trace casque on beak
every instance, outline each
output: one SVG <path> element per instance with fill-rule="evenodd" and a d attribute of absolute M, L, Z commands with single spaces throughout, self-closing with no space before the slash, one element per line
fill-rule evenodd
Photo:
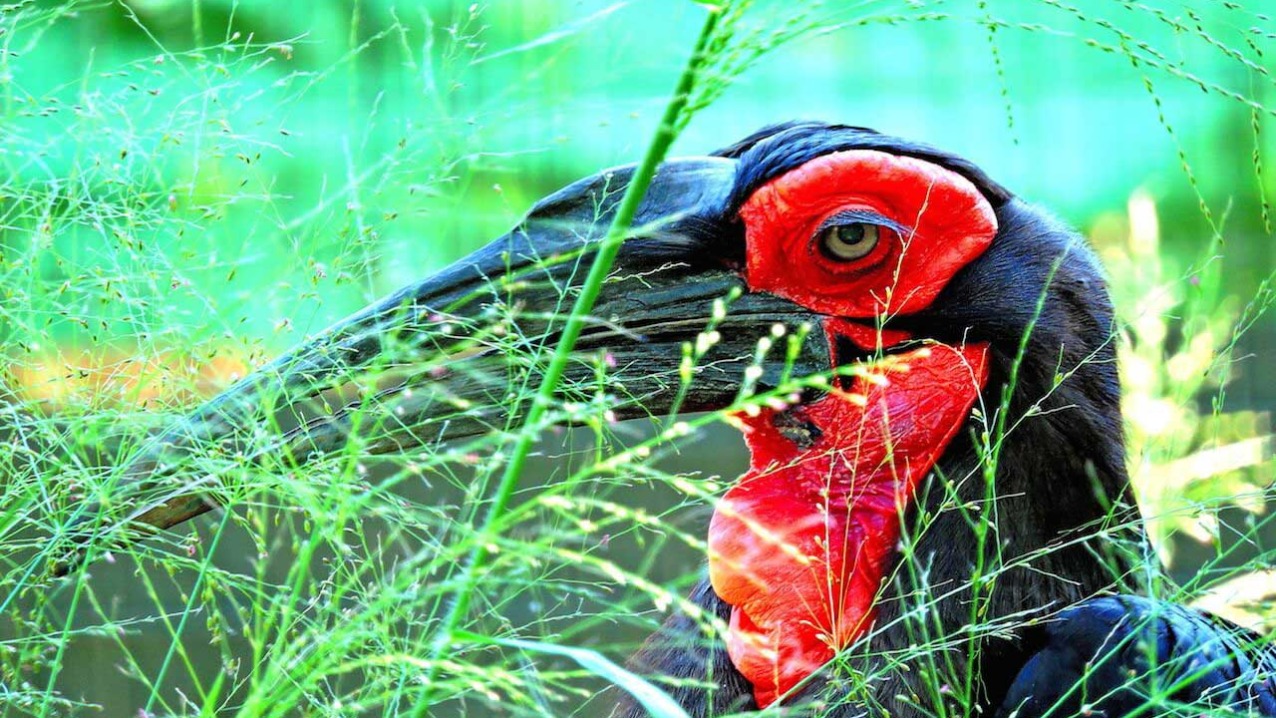
<path fill-rule="evenodd" d="M 432 277 L 406 287 L 369 306 L 261 368 L 149 440 L 117 473 L 118 485 L 111 500 L 82 510 L 71 532 L 80 544 L 123 523 L 141 533 L 174 526 L 214 507 L 209 491 L 220 485 L 217 468 L 258 464 L 263 457 L 283 457 L 295 467 L 342 448 L 357 433 L 366 453 L 386 453 L 518 427 L 518 416 L 511 416 L 510 386 L 534 386 L 593 258 L 592 246 L 605 232 L 633 169 L 625 166 L 581 180 L 539 202 L 518 227 Z M 705 157 L 673 160 L 661 166 L 581 338 L 559 395 L 565 400 L 596 401 L 601 392 L 617 419 L 664 415 L 672 409 L 699 411 L 728 407 L 738 398 L 743 372 L 754 364 L 763 370 L 752 385 L 761 392 L 788 379 L 830 370 L 830 350 L 818 314 L 768 294 L 749 293 L 739 271 L 744 239 L 730 204 L 736 176 L 735 160 Z M 689 390 L 682 392 L 685 346 L 711 327 L 716 343 L 692 370 Z M 759 361 L 757 343 L 778 325 L 810 332 L 793 332 Z M 55 573 L 67 573 L 78 559 L 55 566 Z M 719 302 L 734 297 L 724 317 Z"/>

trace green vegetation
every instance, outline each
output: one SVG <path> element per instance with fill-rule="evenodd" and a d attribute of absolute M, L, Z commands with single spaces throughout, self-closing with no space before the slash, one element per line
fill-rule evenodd
<path fill-rule="evenodd" d="M 442 328 L 438 354 L 413 358 L 425 372 L 446 370 L 467 341 L 504 357 L 488 430 L 463 441 L 386 454 L 385 406 L 363 406 L 334 450 L 302 471 L 286 456 L 195 445 L 180 472 L 234 508 L 127 547 L 99 541 L 91 565 L 68 581 L 44 573 L 89 505 L 119 506 L 124 467 L 154 433 L 279 353 L 393 289 L 438 270 L 510 228 L 539 196 L 606 166 L 716 149 L 767 123 L 805 116 L 861 124 L 960 151 L 1027 198 L 1055 208 L 1090 236 L 1109 270 L 1118 311 L 1132 473 L 1158 554 L 1142 556 L 1148 589 L 1264 628 L 1272 622 L 1271 428 L 1276 393 L 1264 370 L 1276 352 L 1271 221 L 1274 23 L 1257 3 L 1084 1 L 787 3 L 662 0 L 503 3 L 387 0 L 25 0 L 0 6 L 0 534 L 0 710 L 4 716 L 117 715 L 606 715 L 605 685 L 618 683 L 673 716 L 653 687 L 619 666 L 698 577 L 708 509 L 743 466 L 726 412 L 617 424 L 608 356 L 566 378 L 555 402 L 535 402 L 543 377 L 565 367 L 511 302 L 480 323 Z M 971 684 L 935 666 L 935 714 L 967 715 Z M 741 393 L 732 411 L 762 404 L 828 378 L 796 377 L 770 394 Z M 559 321 L 581 326 L 589 292 L 563 291 Z M 686 355 L 689 379 L 712 343 L 713 322 Z M 1006 426 L 1005 415 L 989 417 L 989 471 Z M 757 361 L 785 354 L 791 334 L 758 349 Z M 692 52 L 707 16 L 717 18 L 700 55 Z M 936 647 L 921 639 L 912 661 Z"/>

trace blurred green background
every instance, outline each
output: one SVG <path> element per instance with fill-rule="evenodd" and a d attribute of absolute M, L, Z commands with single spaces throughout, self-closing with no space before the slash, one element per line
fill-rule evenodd
<path fill-rule="evenodd" d="M 40 2 L 0 7 L 0 291 L 0 398 L 52 414 L 184 407 L 379 295 L 443 267 L 509 228 L 537 198 L 579 177 L 640 157 L 692 43 L 704 9 L 687 0 L 463 2 L 392 0 L 145 0 Z M 1140 383 L 1146 412 L 1188 406 L 1175 426 L 1133 428 L 1151 463 L 1165 464 L 1199 449 L 1253 439 L 1244 484 L 1262 483 L 1270 473 L 1269 418 L 1276 390 L 1268 375 L 1276 354 L 1276 322 L 1261 317 L 1221 368 L 1214 360 L 1240 314 L 1276 266 L 1265 202 L 1276 196 L 1271 52 L 1276 24 L 1261 14 L 1265 3 L 1006 0 L 983 2 L 757 3 L 752 16 L 761 39 L 798 15 L 817 28 L 761 57 L 720 99 L 693 119 L 674 154 L 707 153 L 769 123 L 804 117 L 864 125 L 962 153 L 1023 197 L 1050 208 L 1093 237 L 1116 272 L 1124 317 L 1155 320 L 1130 336 L 1162 381 Z M 123 678 L 103 673 L 83 678 L 87 699 L 103 704 L 105 715 L 137 714 Z M 1190 349 L 1193 312 L 1214 320 L 1187 382 L 1159 364 Z M 688 467 L 729 474 L 742 462 L 735 436 L 721 431 L 712 440 L 734 447 L 718 465 L 684 457 Z M 1219 546 L 1185 540 L 1173 567 L 1184 576 Z M 1225 377 L 1227 431 L 1201 429 Z"/>
<path fill-rule="evenodd" d="M 135 0 L 130 2 L 32 3 L 33 11 L 6 33 L 3 71 L 6 240 L 11 254 L 35 240 L 63 259 L 36 268 L 28 297 L 96 271 L 163 267 L 183 276 L 148 313 L 167 323 L 164 312 L 208 312 L 238 336 L 270 337 L 285 318 L 294 332 L 313 331 L 374 295 L 430 273 L 502 232 L 537 198 L 582 175 L 638 158 L 689 48 L 701 11 L 693 2 L 468 2 Z M 859 2 L 812 11 L 827 19 L 824 34 L 805 36 L 767 55 L 690 125 L 674 154 L 708 153 L 768 123 L 808 117 L 864 125 L 947 148 L 973 159 L 1003 183 L 1085 229 L 1105 212 L 1121 212 L 1132 190 L 1146 186 L 1159 203 L 1166 243 L 1185 260 L 1197 258 L 1212 235 L 1201 201 L 1225 232 L 1232 290 L 1250 292 L 1276 257 L 1260 218 L 1258 199 L 1276 185 L 1273 171 L 1256 178 L 1252 155 L 1271 156 L 1270 131 L 1255 136 L 1252 109 L 1221 94 L 1239 92 L 1261 104 L 1273 85 L 1262 64 L 1253 70 L 1230 55 L 1271 40 L 1252 31 L 1255 7 L 1226 10 L 1225 3 L 1165 3 L 1166 12 L 1191 27 L 1186 11 L 1198 5 L 1212 42 L 1174 28 L 1143 5 L 1105 1 L 1078 4 L 1084 20 L 1052 2 L 958 3 Z M 67 320 L 55 328 L 58 340 L 134 339 L 137 325 L 117 320 L 141 309 L 121 307 L 91 334 Z M 1164 54 L 1163 68 L 1137 66 L 1113 49 L 1123 41 L 1099 23 L 1112 22 Z M 122 231 L 147 244 L 144 256 L 126 257 L 111 246 Z M 763 2 L 756 13 L 761 26 L 794 10 Z M 301 310 L 295 286 L 309 282 L 320 296 Z M 96 226 L 74 210 L 96 208 Z M 1209 93 L 1184 75 L 1218 88 Z M 292 339 L 263 339 L 278 348 Z"/>

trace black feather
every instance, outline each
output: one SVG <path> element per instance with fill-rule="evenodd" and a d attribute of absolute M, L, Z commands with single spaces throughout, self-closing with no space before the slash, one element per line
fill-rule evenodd
<path fill-rule="evenodd" d="M 1276 657 L 1268 647 L 1256 648 L 1261 637 L 1179 605 L 1131 596 L 1095 598 L 1062 611 L 1057 618 L 1024 633 L 1024 652 L 1011 665 L 985 667 L 985 674 L 1010 673 L 1014 677 L 995 714 L 998 718 L 1041 718 L 1085 715 L 1106 718 L 1131 715 L 1200 715 L 1203 708 L 1226 709 L 1252 715 L 1276 716 Z"/>
<path fill-rule="evenodd" d="M 928 145 L 883 134 L 868 128 L 811 121 L 795 121 L 766 127 L 738 142 L 712 154 L 740 160 L 741 168 L 732 205 L 737 207 L 762 184 L 817 157 L 836 152 L 851 150 L 876 150 L 925 160 L 954 171 L 970 180 L 996 209 L 1012 198 L 1013 194 L 990 178 L 970 161 Z"/>
<path fill-rule="evenodd" d="M 716 635 L 706 622 L 696 621 L 680 611 L 669 616 L 657 632 L 650 637 L 628 663 L 632 670 L 650 676 L 694 718 L 706 718 L 757 709 L 751 685 L 732 664 L 720 636 Z M 724 622 L 729 620 L 730 607 L 715 594 L 707 578 L 700 580 L 688 599 L 709 614 Z M 627 694 L 617 693 L 617 706 L 611 718 L 642 718 L 648 714 Z"/>

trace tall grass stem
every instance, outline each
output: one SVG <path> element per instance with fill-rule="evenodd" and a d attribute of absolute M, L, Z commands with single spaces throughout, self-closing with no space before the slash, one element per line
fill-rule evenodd
<path fill-rule="evenodd" d="M 664 159 L 677 136 L 681 118 L 706 59 L 706 49 L 715 32 L 722 8 L 710 8 L 694 48 L 643 158 L 628 185 L 572 309 L 511 453 L 462 573 L 456 593 L 435 640 L 421 698 L 414 709 L 413 716 L 421 716 L 428 707 L 428 692 L 437 675 L 440 660 L 467 614 L 478 577 L 486 562 L 493 528 L 506 511 L 542 423 L 571 358 L 571 354 L 601 291 L 659 165 Z"/>

